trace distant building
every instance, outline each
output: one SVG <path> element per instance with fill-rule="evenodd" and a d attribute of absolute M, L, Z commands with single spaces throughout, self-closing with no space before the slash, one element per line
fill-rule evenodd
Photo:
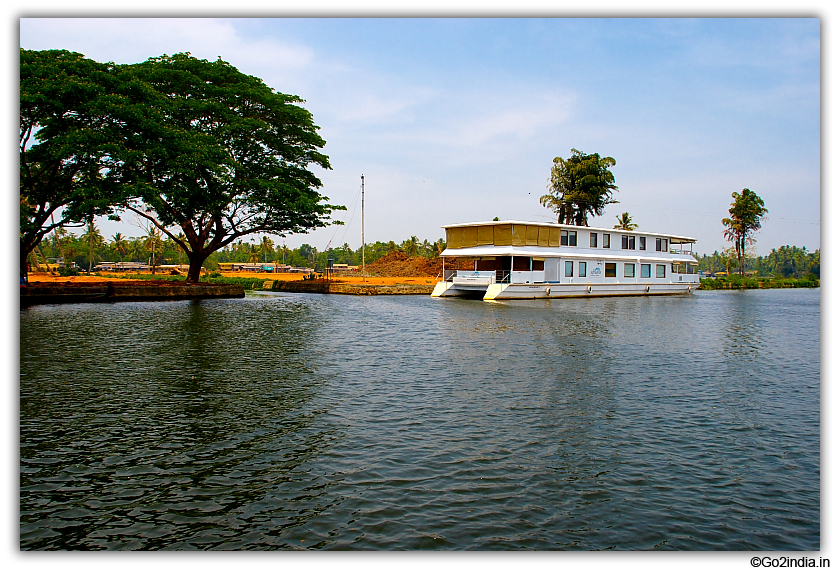
<path fill-rule="evenodd" d="M 219 262 L 219 270 L 225 272 L 247 272 L 270 273 L 308 272 L 315 271 L 310 268 L 297 268 L 282 264 L 268 263 L 223 262 Z"/>

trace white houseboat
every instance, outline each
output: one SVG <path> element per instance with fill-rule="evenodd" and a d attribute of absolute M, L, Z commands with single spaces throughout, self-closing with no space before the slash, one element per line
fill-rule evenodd
<path fill-rule="evenodd" d="M 446 249 L 440 254 L 443 261 L 443 281 L 437 282 L 432 297 L 465 296 L 480 296 L 485 300 L 612 296 L 689 294 L 700 285 L 696 271 L 697 261 L 693 255 L 694 238 L 638 231 L 629 231 L 548 223 L 512 221 L 493 221 L 442 226 L 446 231 Z M 465 261 L 472 266 L 469 270 L 461 269 Z"/>

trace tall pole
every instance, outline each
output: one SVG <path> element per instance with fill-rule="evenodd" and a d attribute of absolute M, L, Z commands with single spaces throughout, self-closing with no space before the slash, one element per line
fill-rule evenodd
<path fill-rule="evenodd" d="M 362 173 L 361 178 L 361 230 L 362 252 L 362 271 L 363 281 L 365 281 L 365 247 L 364 224 L 364 176 Z"/>

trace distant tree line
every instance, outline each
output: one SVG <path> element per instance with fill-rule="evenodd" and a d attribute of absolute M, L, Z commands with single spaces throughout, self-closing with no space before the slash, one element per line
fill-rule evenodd
<path fill-rule="evenodd" d="M 811 275 L 820 278 L 820 249 L 809 253 L 805 247 L 786 245 L 772 250 L 767 256 L 742 256 L 745 273 L 753 273 L 760 277 L 805 278 Z M 706 272 L 732 272 L 739 268 L 739 260 L 734 247 L 720 252 L 716 251 L 710 255 L 705 254 L 698 258 L 698 270 Z"/>
<path fill-rule="evenodd" d="M 78 236 L 62 228 L 57 228 L 43 239 L 33 253 L 35 265 L 45 263 L 51 259 L 64 259 L 69 266 L 72 262 L 82 269 L 90 269 L 102 262 L 139 262 L 160 265 L 188 264 L 187 256 L 178 243 L 152 226 L 148 228 L 146 234 L 138 237 L 126 237 L 118 232 L 106 240 L 95 223 L 91 222 L 85 226 L 85 231 Z M 261 240 L 238 240 L 209 255 L 204 265 L 209 270 L 217 269 L 219 263 L 230 262 L 283 264 L 298 267 L 325 268 L 331 258 L 334 264 L 361 265 L 362 247 L 354 249 L 346 243 L 339 247 L 331 247 L 321 251 L 308 243 L 294 249 L 275 243 L 269 236 L 263 236 Z M 433 243 L 426 240 L 421 241 L 414 235 L 399 243 L 393 241 L 368 243 L 365 247 L 365 264 L 372 263 L 392 252 L 400 251 L 409 256 L 435 258 L 447 247 L 443 238 Z"/>

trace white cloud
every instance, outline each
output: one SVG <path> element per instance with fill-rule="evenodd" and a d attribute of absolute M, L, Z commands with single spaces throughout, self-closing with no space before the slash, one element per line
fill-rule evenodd
<path fill-rule="evenodd" d="M 21 47 L 28 49 L 67 49 L 80 52 L 92 59 L 120 63 L 136 63 L 158 55 L 187 52 L 197 57 L 214 60 L 219 57 L 253 75 L 252 69 L 266 68 L 299 69 L 311 64 L 313 53 L 308 47 L 271 40 L 250 41 L 238 32 L 233 21 L 203 18 L 21 18 Z"/>

